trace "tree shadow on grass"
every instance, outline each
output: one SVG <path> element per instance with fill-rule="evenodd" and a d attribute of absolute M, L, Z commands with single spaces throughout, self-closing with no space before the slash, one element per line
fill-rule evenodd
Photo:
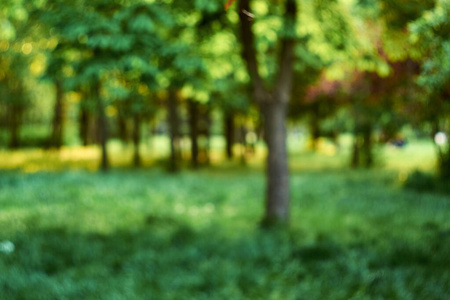
<path fill-rule="evenodd" d="M 408 293 L 417 298 L 438 299 L 448 294 L 450 287 L 444 279 L 450 277 L 449 240 L 437 234 L 419 244 L 398 243 L 383 251 L 365 243 L 357 248 L 341 244 L 330 236 L 319 236 L 315 242 L 307 244 L 300 237 L 299 232 L 256 231 L 250 234 L 232 235 L 215 227 L 199 230 L 170 217 L 149 216 L 144 224 L 136 230 L 123 230 L 108 234 L 72 232 L 64 228 L 40 229 L 19 234 L 10 240 L 15 244 L 15 251 L 9 254 L 0 253 L 0 295 L 6 299 L 272 299 L 346 299 L 358 296 L 393 298 L 401 298 L 402 293 Z M 425 247 L 429 241 L 434 247 Z"/>

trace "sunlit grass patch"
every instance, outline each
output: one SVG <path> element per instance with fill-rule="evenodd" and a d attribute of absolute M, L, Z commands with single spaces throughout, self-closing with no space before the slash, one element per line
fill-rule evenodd
<path fill-rule="evenodd" d="M 99 169 L 101 153 L 98 146 L 66 146 L 59 150 L 28 149 L 13 151 L 0 150 L 0 169 L 13 169 L 20 170 L 26 173 L 34 173 L 40 171 L 55 171 L 81 169 L 94 171 Z M 288 145 L 290 165 L 290 170 L 315 170 L 348 168 L 350 164 L 352 138 L 344 134 L 337 145 L 325 139 L 320 140 L 317 153 L 307 149 L 307 137 L 290 136 Z M 413 141 L 400 148 L 389 145 L 376 145 L 374 151 L 376 168 L 380 168 L 399 171 L 398 180 L 404 182 L 413 171 L 417 169 L 429 172 L 434 170 L 436 154 L 431 143 L 423 141 Z M 209 161 L 211 165 L 218 167 L 236 166 L 238 162 L 249 167 L 261 170 L 264 166 L 267 150 L 263 142 L 256 143 L 253 151 L 239 144 L 235 144 L 233 149 L 235 157 L 231 163 L 227 161 L 224 151 L 224 139 L 216 136 L 211 139 Z M 140 145 L 142 163 L 143 167 L 152 167 L 167 159 L 168 159 L 169 141 L 166 136 L 154 136 Z M 123 144 L 116 140 L 111 140 L 108 145 L 109 160 L 112 167 L 129 168 L 133 165 L 134 146 L 130 144 Z M 185 166 L 189 166 L 190 152 L 190 143 L 187 138 L 182 144 L 182 155 Z"/>
<path fill-rule="evenodd" d="M 27 149 L 8 152 L 10 151 L 0 151 L 0 169 L 17 169 L 27 173 L 34 173 L 40 171 L 55 171 L 59 170 L 77 168 L 95 170 L 97 167 L 99 156 L 99 150 L 95 147 L 70 147 L 64 147 L 60 150 Z"/>
<path fill-rule="evenodd" d="M 388 144 L 384 149 L 382 156 L 384 162 L 387 168 L 401 170 L 410 172 L 415 169 L 419 169 L 425 171 L 432 171 L 437 166 L 435 165 L 437 154 L 433 144 L 429 141 L 417 141 L 412 141 L 404 146 L 399 148 Z"/>

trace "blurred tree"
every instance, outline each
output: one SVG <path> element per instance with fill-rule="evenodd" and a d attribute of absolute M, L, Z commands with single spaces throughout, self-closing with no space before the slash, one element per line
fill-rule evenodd
<path fill-rule="evenodd" d="M 201 41 L 196 40 L 196 27 L 202 20 L 202 7 L 206 3 L 203 1 L 185 1 L 181 3 L 168 0 L 166 8 L 168 15 L 167 19 L 171 21 L 165 27 L 161 35 L 164 40 L 164 45 L 158 54 L 158 66 L 162 73 L 158 77 L 158 82 L 161 89 L 167 90 L 164 96 L 167 107 L 167 121 L 169 126 L 170 147 L 171 151 L 168 168 L 172 172 L 176 172 L 180 169 L 181 149 L 181 138 L 182 132 L 181 127 L 182 121 L 180 115 L 180 104 L 190 105 L 188 99 L 195 101 L 205 102 L 208 101 L 209 96 L 205 87 L 207 72 L 202 56 Z M 190 144 L 195 147 L 195 143 Z"/>
<path fill-rule="evenodd" d="M 334 116 L 341 105 L 342 105 L 340 97 L 340 83 L 337 81 L 331 81 L 325 78 L 324 74 L 323 74 L 315 84 L 310 86 L 304 91 L 303 101 L 294 102 L 294 109 L 292 114 L 306 115 L 308 118 L 309 127 L 311 139 L 311 148 L 316 151 L 318 148 L 318 139 L 325 136 L 330 138 L 337 143 L 337 136 L 340 129 L 335 122 L 333 127 L 326 130 L 323 125 L 324 121 Z"/>
<path fill-rule="evenodd" d="M 5 3 L 0 12 L 0 105 L 4 108 L 6 124 L 9 130 L 9 148 L 18 148 L 21 144 L 20 132 L 24 121 L 25 112 L 29 108 L 31 79 L 32 76 L 30 66 L 36 54 L 36 45 L 32 43 L 33 37 L 39 29 L 34 26 L 30 26 L 28 13 L 24 1 L 14 1 Z"/>
<path fill-rule="evenodd" d="M 414 84 L 414 79 L 417 74 L 418 64 L 410 59 L 395 62 L 387 61 L 390 71 L 388 75 L 381 75 L 377 72 L 373 71 L 354 72 L 351 79 L 348 83 L 348 97 L 353 123 L 353 129 L 354 139 L 351 163 L 352 168 L 361 166 L 369 168 L 373 166 L 375 160 L 373 150 L 375 144 L 377 140 L 374 134 L 376 128 L 380 133 L 379 142 L 404 143 L 397 139 L 403 139 L 398 136 L 401 129 L 407 122 L 408 112 L 412 107 L 411 105 L 418 99 L 417 90 Z"/>
<path fill-rule="evenodd" d="M 264 221 L 268 223 L 287 222 L 289 215 L 289 180 L 286 147 L 286 117 L 289 100 L 293 94 L 301 99 L 306 93 L 307 86 L 315 81 L 325 66 L 333 76 L 340 76 L 343 72 L 340 68 L 344 61 L 348 62 L 351 56 L 349 53 L 353 44 L 352 31 L 348 21 L 352 17 L 347 10 L 347 4 L 343 4 L 337 1 L 313 1 L 304 3 L 301 10 L 297 12 L 297 0 L 287 0 L 281 3 L 254 3 L 251 10 L 249 0 L 243 0 L 239 2 L 240 33 L 243 50 L 243 55 L 252 84 L 253 97 L 260 109 L 263 119 L 265 137 L 268 148 L 267 173 L 267 187 L 266 210 Z M 302 80 L 294 82 L 294 76 Z M 297 23 L 298 15 L 301 22 Z"/>
<path fill-rule="evenodd" d="M 422 14 L 425 9 L 433 6 L 433 1 L 420 1 L 360 0 L 352 8 L 354 14 L 356 39 L 359 50 L 354 53 L 352 68 L 347 68 L 351 79 L 347 80 L 350 104 L 350 109 L 353 119 L 354 144 L 351 164 L 355 167 L 361 165 L 368 167 L 372 166 L 374 159 L 372 150 L 375 141 L 374 132 L 375 128 L 382 129 L 385 140 L 394 139 L 406 119 L 405 112 L 410 103 L 417 100 L 419 93 L 415 92 L 414 79 L 417 73 L 417 61 L 420 55 L 419 49 L 411 44 L 408 38 L 407 24 Z"/>
<path fill-rule="evenodd" d="M 380 94 L 385 93 L 384 80 L 375 72 L 362 72 L 360 73 L 355 73 L 354 81 L 352 83 L 351 92 L 351 111 L 353 119 L 353 131 L 354 139 L 352 152 L 351 165 L 353 167 L 363 166 L 367 168 L 371 168 L 374 162 L 373 151 L 374 138 L 373 133 L 376 123 L 380 116 Z"/>
<path fill-rule="evenodd" d="M 216 88 L 212 96 L 214 99 L 214 104 L 220 108 L 223 113 L 223 129 L 225 140 L 225 154 L 228 159 L 232 159 L 234 156 L 233 149 L 233 145 L 239 141 L 240 134 L 238 134 L 239 124 L 237 124 L 237 119 L 241 117 L 248 116 L 251 108 L 249 99 L 250 97 L 250 92 L 248 88 L 248 84 L 244 81 L 241 81 L 231 74 L 230 74 L 225 77 L 216 80 L 214 85 Z M 231 68 L 232 72 L 238 72 L 235 68 Z M 229 94 L 231 90 L 233 94 Z"/>
<path fill-rule="evenodd" d="M 450 44 L 450 3 L 445 0 L 437 0 L 434 8 L 425 12 L 422 16 L 410 24 L 409 29 L 411 33 L 410 37 L 414 45 L 417 45 L 421 50 L 422 66 L 420 75 L 418 79 L 418 83 L 424 90 L 426 103 L 423 110 L 428 116 L 428 120 L 432 125 L 432 133 L 433 141 L 438 132 L 445 133 L 448 138 L 450 135 Z M 442 178 L 450 179 L 450 147 L 448 142 L 443 141 L 436 144 L 438 155 L 438 161 L 439 173 Z"/>
<path fill-rule="evenodd" d="M 9 128 L 9 147 L 13 149 L 20 147 L 20 129 L 22 124 L 24 112 L 27 106 L 27 95 L 22 81 L 24 76 L 23 72 L 26 66 L 23 61 L 21 55 L 11 54 L 0 59 L 0 65 L 5 73 L 0 81 L 0 100 L 5 111 L 4 116 L 5 124 L 3 124 Z M 15 69 L 11 69 L 12 66 Z"/>
<path fill-rule="evenodd" d="M 283 27 L 282 34 L 279 38 L 280 46 L 278 70 L 272 89 L 267 88 L 271 83 L 265 84 L 259 68 L 258 57 L 255 41 L 255 34 L 252 28 L 252 17 L 249 0 L 240 0 L 239 4 L 240 32 L 243 54 L 251 81 L 253 90 L 253 98 L 258 104 L 264 119 L 264 125 L 265 139 L 268 147 L 266 208 L 263 223 L 267 224 L 288 222 L 289 216 L 289 206 L 290 198 L 286 143 L 286 112 L 291 92 L 293 80 L 293 71 L 296 38 L 295 29 L 297 10 L 296 0 L 286 0 L 285 5 L 285 11 L 282 19 Z"/>
<path fill-rule="evenodd" d="M 64 84 L 64 68 L 67 64 L 64 58 L 64 52 L 63 47 L 58 47 L 49 53 L 49 58 L 50 62 L 48 63 L 46 72 L 43 78 L 48 79 L 54 82 L 55 88 L 55 99 L 53 113 L 51 136 L 50 135 L 49 142 L 50 146 L 54 147 L 59 149 L 63 144 L 64 130 L 65 113 L 64 108 L 65 108 L 64 97 L 65 93 Z"/>
<path fill-rule="evenodd" d="M 202 56 L 207 70 L 206 84 L 204 88 L 209 94 L 209 102 L 213 109 L 218 109 L 222 111 L 223 132 L 225 139 L 225 154 L 228 159 L 233 158 L 233 144 L 237 142 L 239 137 L 237 120 L 240 116 L 248 114 L 250 108 L 248 83 L 249 79 L 244 65 L 236 62 L 241 62 L 241 57 L 240 48 L 235 46 L 239 42 L 236 36 L 236 25 L 238 21 L 237 15 L 233 12 L 226 13 L 223 8 L 220 2 L 204 1 L 196 1 L 196 5 L 201 13 L 201 17 L 196 26 L 196 39 L 201 49 Z"/>
<path fill-rule="evenodd" d="M 158 25 L 161 26 L 171 22 L 165 15 L 165 11 L 161 6 L 136 3 L 138 4 L 122 8 L 117 15 L 118 22 L 120 23 L 124 35 L 132 38 L 133 42 L 131 49 L 127 53 L 122 55 L 122 64 L 119 68 L 120 72 L 119 79 L 121 86 L 125 89 L 125 93 L 118 93 L 124 96 L 118 95 L 123 100 L 119 102 L 119 117 L 126 117 L 131 118 L 133 126 L 132 134 L 132 138 L 135 150 L 133 160 L 133 164 L 137 167 L 141 165 L 141 156 L 139 150 L 142 122 L 151 118 L 155 115 L 157 107 L 154 92 L 158 90 L 157 77 L 159 73 L 157 62 L 158 54 L 163 46 L 163 42 L 158 31 Z"/>
<path fill-rule="evenodd" d="M 157 4 L 135 4 L 129 3 L 124 7 L 120 1 L 116 2 L 104 1 L 81 1 L 68 5 L 63 1 L 48 1 L 48 7 L 40 11 L 43 22 L 52 28 L 57 35 L 60 44 L 75 50 L 72 54 L 71 64 L 72 74 L 66 81 L 67 85 L 70 89 L 83 89 L 87 95 L 82 112 L 88 107 L 92 107 L 97 114 L 98 134 L 102 150 L 101 168 L 106 171 L 109 166 L 107 154 L 108 128 L 108 117 L 105 111 L 113 112 L 112 106 L 115 101 L 138 94 L 139 81 L 153 88 L 156 80 L 157 68 L 154 63 L 155 53 L 162 48 L 161 40 L 158 36 L 156 21 L 165 24 L 166 18 L 163 10 Z M 134 114 L 135 131 L 140 128 L 141 116 L 145 111 L 139 103 L 133 103 L 132 107 L 139 107 L 128 111 Z M 140 160 L 138 151 L 136 151 L 134 160 L 136 165 Z M 138 142 L 140 132 L 135 132 L 134 141 Z M 85 114 L 81 121 L 87 121 Z"/>

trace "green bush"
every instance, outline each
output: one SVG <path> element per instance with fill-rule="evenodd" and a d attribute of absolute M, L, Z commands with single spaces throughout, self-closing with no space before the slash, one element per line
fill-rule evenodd
<path fill-rule="evenodd" d="M 404 185 L 406 188 L 414 190 L 420 192 L 435 192 L 439 193 L 450 194 L 450 185 L 447 178 L 439 176 L 434 176 L 431 174 L 416 170 L 408 177 Z"/>
<path fill-rule="evenodd" d="M 442 180 L 450 180 L 450 153 L 447 153 L 447 155 L 443 155 L 438 162 L 439 174 Z"/>
<path fill-rule="evenodd" d="M 409 175 L 405 183 L 405 187 L 411 189 L 421 192 L 425 192 L 436 191 L 437 185 L 437 179 L 433 175 L 416 170 L 410 175 Z"/>

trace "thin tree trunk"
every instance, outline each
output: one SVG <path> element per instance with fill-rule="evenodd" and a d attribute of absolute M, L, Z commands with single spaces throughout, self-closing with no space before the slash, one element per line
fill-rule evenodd
<path fill-rule="evenodd" d="M 96 95 L 93 88 L 89 86 L 83 86 L 81 90 L 83 95 L 83 99 L 80 103 L 79 124 L 79 135 L 84 147 L 90 144 L 99 142 L 98 135 L 98 120 L 94 116 L 90 110 L 88 101 L 93 101 L 90 99 L 95 99 Z"/>
<path fill-rule="evenodd" d="M 231 160 L 233 157 L 233 146 L 235 138 L 234 135 L 235 131 L 234 114 L 231 112 L 226 112 L 224 118 L 224 128 L 226 144 L 226 154 L 227 158 Z"/>
<path fill-rule="evenodd" d="M 3 132 L 6 132 L 8 127 L 7 128 L 9 119 L 7 118 L 8 114 L 7 107 L 3 102 L 2 104 L 0 100 L 0 148 L 7 145 L 4 145 L 2 144 L 3 140 Z"/>
<path fill-rule="evenodd" d="M 263 108 L 264 120 L 264 126 L 266 134 L 266 141 L 268 149 L 267 164 L 267 181 L 266 204 L 266 212 L 263 222 L 267 224 L 277 223 L 281 221 L 284 222 L 289 219 L 290 195 L 289 182 L 289 176 L 287 160 L 286 137 L 286 113 L 287 103 L 277 101 L 271 103 Z"/>
<path fill-rule="evenodd" d="M 52 125 L 51 146 L 58 149 L 62 147 L 63 141 L 64 117 L 64 91 L 61 83 L 58 79 L 55 84 L 56 90 L 56 99 L 54 109 L 54 113 Z"/>
<path fill-rule="evenodd" d="M 188 106 L 189 104 L 190 124 L 191 147 L 191 158 L 192 166 L 194 169 L 198 168 L 198 159 L 199 154 L 198 135 L 199 134 L 198 127 L 199 115 L 198 106 L 198 102 L 197 102 L 193 100 L 189 100 Z"/>
<path fill-rule="evenodd" d="M 89 117 L 87 109 L 83 107 L 83 103 L 82 102 L 80 106 L 79 119 L 79 135 L 82 142 L 83 146 L 87 146 L 89 142 L 88 137 L 88 131 L 89 133 L 88 127 L 89 121 Z"/>
<path fill-rule="evenodd" d="M 203 125 L 204 125 L 203 131 L 205 136 L 204 155 L 204 162 L 208 165 L 210 165 L 211 161 L 210 157 L 211 133 L 210 127 L 211 125 L 211 112 L 210 107 L 205 106 L 204 109 L 202 118 L 204 121 Z"/>
<path fill-rule="evenodd" d="M 444 152 L 443 152 L 439 160 L 438 159 L 439 167 L 439 176 L 440 178 L 448 181 L 449 179 L 450 181 L 450 150 L 448 149 Z"/>
<path fill-rule="evenodd" d="M 318 114 L 317 116 L 316 112 L 313 112 L 313 114 L 311 117 L 310 124 L 312 149 L 313 151 L 317 151 L 318 149 L 318 144 L 320 136 L 320 132 L 319 119 Z"/>
<path fill-rule="evenodd" d="M 364 158 L 363 164 L 365 168 L 370 168 L 372 167 L 374 162 L 373 155 L 373 149 L 372 130 L 372 126 L 369 122 L 363 126 L 362 138 L 363 136 L 362 150 L 364 154 L 363 156 Z"/>
<path fill-rule="evenodd" d="M 141 165 L 141 158 L 139 146 L 140 144 L 140 137 L 141 131 L 140 133 L 141 120 L 140 116 L 137 112 L 134 116 L 133 121 L 133 135 L 134 151 L 134 155 L 133 162 L 135 167 L 140 167 Z"/>
<path fill-rule="evenodd" d="M 247 164 L 246 153 L 247 146 L 246 139 L 247 129 L 245 124 L 241 124 L 240 128 L 239 129 L 239 141 L 241 145 L 241 163 L 242 165 L 246 165 Z"/>
<path fill-rule="evenodd" d="M 18 104 L 12 103 L 10 107 L 10 141 L 9 145 L 11 149 L 15 149 L 20 147 L 20 132 L 22 115 L 23 109 Z"/>
<path fill-rule="evenodd" d="M 177 172 L 179 169 L 180 148 L 179 141 L 179 121 L 177 97 L 176 92 L 170 89 L 168 100 L 168 117 L 170 141 L 170 146 L 171 152 L 169 166 L 169 172 Z"/>
<path fill-rule="evenodd" d="M 127 119 L 126 121 L 124 114 L 119 111 L 118 115 L 117 116 L 117 123 L 119 136 L 123 144 L 124 142 L 125 146 L 129 141 L 129 137 L 127 125 Z"/>
<path fill-rule="evenodd" d="M 359 139 L 358 135 L 355 133 L 353 145 L 352 150 L 351 168 L 358 168 L 360 164 L 360 154 Z"/>
<path fill-rule="evenodd" d="M 96 98 L 97 102 L 98 118 L 98 135 L 101 147 L 101 170 L 105 172 L 109 170 L 109 164 L 107 148 L 108 134 L 108 130 L 107 117 L 106 117 L 104 104 L 100 94 L 101 85 L 99 81 L 94 87 L 95 91 L 94 91 Z"/>

